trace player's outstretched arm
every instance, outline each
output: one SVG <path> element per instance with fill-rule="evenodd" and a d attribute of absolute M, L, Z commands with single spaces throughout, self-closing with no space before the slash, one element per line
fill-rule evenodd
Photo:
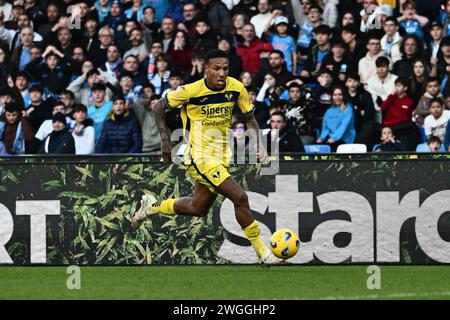
<path fill-rule="evenodd" d="M 162 99 L 154 104 L 153 110 L 155 117 L 155 121 L 158 128 L 160 132 L 161 138 L 161 143 L 162 159 L 165 164 L 169 164 L 171 161 L 171 156 L 172 144 L 170 139 L 170 135 L 166 126 L 165 119 L 164 114 L 165 116 L 165 112 L 166 106 Z"/>
<path fill-rule="evenodd" d="M 260 128 L 258 123 L 254 115 L 253 114 L 248 116 L 247 117 L 247 127 L 249 130 L 249 134 L 253 140 L 253 141 L 257 141 L 257 156 L 260 161 L 265 164 L 269 162 L 267 151 L 263 144 L 262 143 L 262 137 L 260 133 Z"/>

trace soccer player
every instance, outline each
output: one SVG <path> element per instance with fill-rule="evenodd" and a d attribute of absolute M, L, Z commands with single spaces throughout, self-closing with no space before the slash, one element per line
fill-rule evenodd
<path fill-rule="evenodd" d="M 172 109 L 182 106 L 183 133 L 188 143 L 185 155 L 185 163 L 188 173 L 196 182 L 193 197 L 169 199 L 160 202 L 152 195 L 144 195 L 141 202 L 141 207 L 135 214 L 132 220 L 132 228 L 136 230 L 145 218 L 158 214 L 175 215 L 175 214 L 205 217 L 219 193 L 232 201 L 234 205 L 236 218 L 257 254 L 260 262 L 264 264 L 276 264 L 284 262 L 272 254 L 271 250 L 265 246 L 260 236 L 260 230 L 251 213 L 248 198 L 243 188 L 232 178 L 227 170 L 230 161 L 231 151 L 228 142 L 228 132 L 231 127 L 233 109 L 236 104 L 246 117 L 247 128 L 251 128 L 250 133 L 257 142 L 258 124 L 253 114 L 254 110 L 253 106 L 249 101 L 247 91 L 241 82 L 229 76 L 229 58 L 224 51 L 214 49 L 207 53 L 205 59 L 205 78 L 190 84 L 180 86 L 177 90 L 169 92 L 165 98 L 158 101 L 154 108 L 155 119 L 161 135 L 161 150 L 164 163 L 170 163 L 172 146 L 164 119 L 165 109 Z M 259 158 L 263 163 L 268 160 L 267 152 L 263 146 L 259 145 L 257 152 Z"/>

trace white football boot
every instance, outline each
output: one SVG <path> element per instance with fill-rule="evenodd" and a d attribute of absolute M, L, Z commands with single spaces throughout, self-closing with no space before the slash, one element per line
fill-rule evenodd
<path fill-rule="evenodd" d="M 276 265 L 285 264 L 286 262 L 286 261 L 275 256 L 271 251 L 272 250 L 267 250 L 262 257 L 261 256 L 260 263 L 263 265 Z"/>
<path fill-rule="evenodd" d="M 152 206 L 158 202 L 156 198 L 153 194 L 146 194 L 142 196 L 141 205 L 139 209 L 134 215 L 131 222 L 131 226 L 133 230 L 137 230 L 145 219 L 152 214 L 151 209 Z"/>

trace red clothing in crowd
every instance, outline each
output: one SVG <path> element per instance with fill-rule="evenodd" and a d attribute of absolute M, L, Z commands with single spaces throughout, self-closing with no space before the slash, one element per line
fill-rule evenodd
<path fill-rule="evenodd" d="M 245 44 L 239 45 L 236 51 L 242 61 L 243 66 L 243 70 L 248 71 L 254 75 L 259 71 L 260 67 L 260 53 L 261 49 L 269 51 L 272 49 L 268 49 L 268 43 L 265 42 L 259 39 L 255 39 L 254 41 L 250 43 L 250 46 L 246 46 Z"/>
<path fill-rule="evenodd" d="M 174 66 L 175 64 L 176 69 L 181 72 L 190 72 L 192 68 L 191 62 L 192 54 L 192 49 L 182 50 L 176 50 L 172 48 L 168 52 L 168 56 L 170 61 Z"/>
<path fill-rule="evenodd" d="M 412 99 L 406 95 L 401 98 L 396 94 L 390 94 L 381 107 L 382 111 L 384 114 L 384 118 L 383 125 L 385 126 L 392 127 L 398 124 L 407 122 L 412 121 L 413 104 L 414 104 Z"/>

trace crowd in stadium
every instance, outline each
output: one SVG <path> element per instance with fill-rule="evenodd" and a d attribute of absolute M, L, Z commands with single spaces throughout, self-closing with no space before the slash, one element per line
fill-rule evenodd
<path fill-rule="evenodd" d="M 160 149 L 160 137 L 152 111 L 155 102 L 180 86 L 203 78 L 205 52 L 213 48 L 228 52 L 230 60 L 229 75 L 242 81 L 248 91 L 260 127 L 270 136 L 272 129 L 279 129 L 279 152 L 304 152 L 311 145 L 319 145 L 333 152 L 344 144 L 363 144 L 368 151 L 394 152 L 409 151 L 441 152 L 450 151 L 450 30 L 450 1 L 428 0 L 154 0 L 9 1 L 0 0 L 0 154 L 113 154 L 154 152 Z M 245 121 L 236 113 L 232 126 L 237 144 L 245 148 Z M 166 112 L 166 121 L 171 131 L 182 127 L 179 110 Z"/>

